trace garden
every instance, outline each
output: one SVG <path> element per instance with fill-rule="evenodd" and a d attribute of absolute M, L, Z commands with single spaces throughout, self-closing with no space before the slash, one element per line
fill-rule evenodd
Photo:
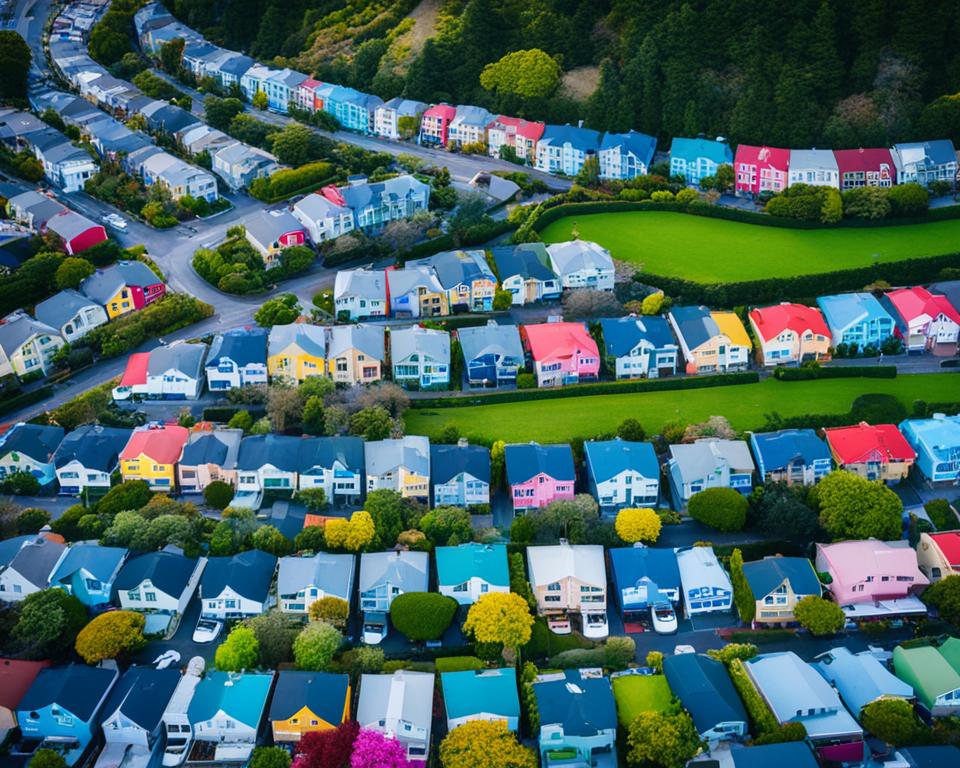
<path fill-rule="evenodd" d="M 315 253 L 308 246 L 295 246 L 282 250 L 278 265 L 268 270 L 262 257 L 245 238 L 242 225 L 228 229 L 228 239 L 214 249 L 200 249 L 196 251 L 193 260 L 193 267 L 202 278 L 223 292 L 239 295 L 261 292 L 276 282 L 307 270 L 314 263 Z"/>
<path fill-rule="evenodd" d="M 615 678 L 612 682 L 613 692 L 617 708 L 619 722 L 626 727 L 642 712 L 668 712 L 673 696 L 664 674 L 645 676 L 641 675 L 626 675 Z"/>

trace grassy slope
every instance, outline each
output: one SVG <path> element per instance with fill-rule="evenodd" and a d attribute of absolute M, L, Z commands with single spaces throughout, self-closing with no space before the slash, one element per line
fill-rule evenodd
<path fill-rule="evenodd" d="M 623 725 L 629 725 L 638 714 L 645 711 L 666 711 L 672 699 L 672 694 L 664 675 L 646 676 L 626 676 L 615 679 L 612 683 L 614 696 L 616 701 L 619 721 Z"/>
<path fill-rule="evenodd" d="M 609 249 L 615 258 L 640 264 L 654 274 L 682 277 L 699 282 L 735 281 L 818 273 L 865 266 L 878 261 L 891 261 L 956 252 L 960 243 L 960 219 L 907 226 L 855 229 L 804 230 L 770 227 L 669 212 L 626 212 L 566 217 L 548 225 L 541 235 L 545 243 L 569 240 L 575 223 L 582 239 L 596 241 Z"/>
<path fill-rule="evenodd" d="M 807 414 L 846 413 L 856 397 L 865 393 L 887 393 L 897 396 L 909 409 L 916 398 L 932 402 L 954 401 L 960 397 L 960 377 L 956 374 L 918 374 L 900 376 L 895 379 L 835 379 L 786 383 L 771 378 L 755 384 L 687 390 L 609 395 L 532 401 L 432 410 L 410 410 L 405 417 L 407 434 L 435 435 L 448 424 L 453 423 L 466 435 L 485 436 L 510 442 L 529 441 L 562 442 L 612 431 L 627 417 L 637 418 L 650 435 L 655 433 L 666 423 L 678 421 L 693 423 L 702 421 L 713 415 L 726 416 L 736 430 L 755 429 L 765 422 L 765 414 L 776 411 L 785 417 Z"/>

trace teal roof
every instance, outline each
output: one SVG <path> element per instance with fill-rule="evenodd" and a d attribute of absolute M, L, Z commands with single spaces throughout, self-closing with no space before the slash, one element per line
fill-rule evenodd
<path fill-rule="evenodd" d="M 733 164 L 733 155 L 729 145 L 725 142 L 717 140 L 711 140 L 703 138 L 676 138 L 672 139 L 670 151 L 671 157 L 680 157 L 685 159 L 689 162 L 696 162 L 698 158 L 704 157 L 718 164 Z"/>
<path fill-rule="evenodd" d="M 210 720 L 221 710 L 232 718 L 254 729 L 258 728 L 272 683 L 273 675 L 248 673 L 242 674 L 215 671 L 207 673 L 197 686 L 188 709 L 188 718 L 192 724 Z"/>
<path fill-rule="evenodd" d="M 458 546 L 437 547 L 436 552 L 438 583 L 442 586 L 462 584 L 473 577 L 478 577 L 495 586 L 509 586 L 509 577 L 505 544 L 495 544 L 465 543 Z"/>
<path fill-rule="evenodd" d="M 515 668 L 503 668 L 442 673 L 441 678 L 444 701 L 448 720 L 479 714 L 494 714 L 506 718 L 519 717 L 519 705 L 515 673 Z"/>

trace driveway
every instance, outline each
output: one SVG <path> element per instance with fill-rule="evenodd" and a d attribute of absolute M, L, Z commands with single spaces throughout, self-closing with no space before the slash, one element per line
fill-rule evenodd
<path fill-rule="evenodd" d="M 223 640 L 226 627 L 216 641 L 205 644 L 198 644 L 193 642 L 192 635 L 200 615 L 200 598 L 195 594 L 188 605 L 187 610 L 181 618 L 180 623 L 174 637 L 169 640 L 157 640 L 149 642 L 134 660 L 138 663 L 150 664 L 159 656 L 168 650 L 176 650 L 181 656 L 179 666 L 185 666 L 193 656 L 202 656 L 207 663 L 208 669 L 212 667 L 213 660 L 216 649 Z"/>

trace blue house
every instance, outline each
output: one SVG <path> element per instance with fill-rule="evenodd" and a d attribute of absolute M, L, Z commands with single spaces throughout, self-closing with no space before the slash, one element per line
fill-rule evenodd
<path fill-rule="evenodd" d="M 535 166 L 538 170 L 550 173 L 571 176 L 577 175 L 588 158 L 595 157 L 600 149 L 601 134 L 594 130 L 572 126 L 568 125 L 547 125 L 541 138 L 537 143 Z"/>
<path fill-rule="evenodd" d="M 612 766 L 617 765 L 616 750 L 617 716 L 611 683 L 607 677 L 593 677 L 585 675 L 586 670 L 567 670 L 566 672 L 539 675 L 533 686 L 540 718 L 539 749 L 542 766 L 590 766 L 602 764 Z"/>
<path fill-rule="evenodd" d="M 491 320 L 486 325 L 461 328 L 457 332 L 463 354 L 468 382 L 471 387 L 489 387 L 496 388 L 504 384 L 515 384 L 518 372 L 524 365 L 524 353 L 519 331 L 516 325 L 500 325 Z"/>
<path fill-rule="evenodd" d="M 721 139 L 711 140 L 703 138 L 673 138 L 670 150 L 670 176 L 683 176 L 688 185 L 699 186 L 702 178 L 715 175 L 719 166 L 724 164 L 733 165 L 733 154 L 729 145 Z"/>
<path fill-rule="evenodd" d="M 600 178 L 612 180 L 628 180 L 648 173 L 656 150 L 656 139 L 652 136 L 631 130 L 625 133 L 604 133 L 598 153 L 599 158 Z"/>
<path fill-rule="evenodd" d="M 800 484 L 807 486 L 813 485 L 828 474 L 832 467 L 831 453 L 825 441 L 818 437 L 813 429 L 787 429 L 768 433 L 750 433 L 750 445 L 757 463 L 758 471 L 762 481 L 785 482 L 789 485 Z"/>
<path fill-rule="evenodd" d="M 759 560 L 743 564 L 742 571 L 755 603 L 755 614 L 754 623 L 762 626 L 767 624 L 786 625 L 795 621 L 794 608 L 799 601 L 808 596 L 820 597 L 822 590 L 821 584 L 810 560 L 804 557 L 769 556 Z"/>
<path fill-rule="evenodd" d="M 91 606 L 109 603 L 113 586 L 129 551 L 123 548 L 101 546 L 95 542 L 79 542 L 70 546 L 50 578 L 50 586 L 60 588 L 78 598 L 84 605 Z"/>
<path fill-rule="evenodd" d="M 589 441 L 584 444 L 588 479 L 591 492 L 597 500 L 602 512 L 617 510 L 626 507 L 653 507 L 659 502 L 660 467 L 652 443 L 627 441 L 617 438 L 609 441 Z"/>
<path fill-rule="evenodd" d="M 863 709 L 872 702 L 882 699 L 897 698 L 910 701 L 915 699 L 913 688 L 907 683 L 900 680 L 870 651 L 865 651 L 855 654 L 843 646 L 838 646 L 817 656 L 813 668 L 836 689 L 847 708 L 859 719 Z"/>
<path fill-rule="evenodd" d="M 68 666 L 43 669 L 39 674 L 19 704 L 17 718 L 24 741 L 39 743 L 37 748 L 48 747 L 62 751 L 68 767 L 77 762 L 85 752 L 99 726 L 105 702 L 118 677 L 118 670 L 87 666 L 83 664 L 72 664 Z"/>
<path fill-rule="evenodd" d="M 926 479 L 933 484 L 941 483 L 955 485 L 960 479 L 960 416 L 947 417 L 937 413 L 932 419 L 908 419 L 900 423 L 899 428 L 906 440 L 917 454 L 915 464 Z"/>
<path fill-rule="evenodd" d="M 467 507 L 490 504 L 490 450 L 483 446 L 465 444 L 434 444 L 430 446 L 430 480 L 433 490 L 433 506 L 450 506 Z"/>
<path fill-rule="evenodd" d="M 448 730 L 452 731 L 456 727 L 475 720 L 500 721 L 505 723 L 509 731 L 517 732 L 520 710 L 515 669 L 509 668 L 474 670 L 441 673 L 441 682 Z"/>
<path fill-rule="evenodd" d="M 559 276 L 551 269 L 549 254 L 544 243 L 523 243 L 515 246 L 502 246 L 491 249 L 502 289 L 512 293 L 512 303 L 516 305 L 559 299 L 562 291 Z"/>
<path fill-rule="evenodd" d="M 833 295 L 819 297 L 817 301 L 830 330 L 833 348 L 842 343 L 849 345 L 856 344 L 860 350 L 869 345 L 878 348 L 882 343 L 893 335 L 896 327 L 896 321 L 883 307 L 881 303 L 869 292 Z"/>
<path fill-rule="evenodd" d="M 679 349 L 666 319 L 661 316 L 628 316 L 620 318 L 600 319 L 607 367 L 613 368 L 617 379 L 648 378 L 676 375 Z"/>
<path fill-rule="evenodd" d="M 747 716 L 740 698 L 723 663 L 703 654 L 685 653 L 663 657 L 663 673 L 672 691 L 684 708 L 688 711 L 701 738 L 711 742 L 746 736 L 748 732 Z"/>
<path fill-rule="evenodd" d="M 633 623 L 646 616 L 650 607 L 657 602 L 679 603 L 681 581 L 676 554 L 672 548 L 658 548 L 636 545 L 632 547 L 616 548 L 609 550 L 615 594 L 624 623 Z"/>
<path fill-rule="evenodd" d="M 14 473 L 23 472 L 33 475 L 43 487 L 47 487 L 55 480 L 56 474 L 53 456 L 64 437 L 66 431 L 61 427 L 20 422 L 0 438 L 0 480 Z"/>
<path fill-rule="evenodd" d="M 469 542 L 454 546 L 437 547 L 435 551 L 437 572 L 438 590 L 441 594 L 452 597 L 461 605 L 468 605 L 477 601 L 485 594 L 496 592 L 509 593 L 510 585 L 506 548 L 505 544 L 484 544 L 476 542 Z"/>
<path fill-rule="evenodd" d="M 372 133 L 374 124 L 374 114 L 377 107 L 383 104 L 382 100 L 375 96 L 368 95 L 351 88 L 337 85 L 332 88 L 324 101 L 324 109 L 336 117 L 341 126 L 345 129 L 367 134 Z"/>

